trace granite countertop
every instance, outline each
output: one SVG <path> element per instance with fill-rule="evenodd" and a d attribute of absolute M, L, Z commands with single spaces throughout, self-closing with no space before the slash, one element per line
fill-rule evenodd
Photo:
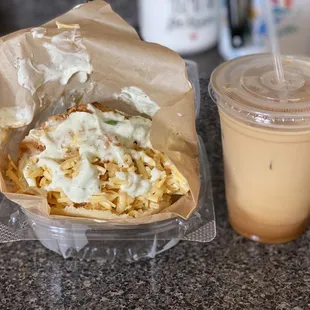
<path fill-rule="evenodd" d="M 264 245 L 247 240 L 233 231 L 228 224 L 225 201 L 219 124 L 216 107 L 207 95 L 208 78 L 212 70 L 220 63 L 221 59 L 214 50 L 187 58 L 197 61 L 200 70 L 202 97 L 202 110 L 197 125 L 198 131 L 204 140 L 210 161 L 217 222 L 217 237 L 211 243 L 205 244 L 181 242 L 175 247 L 151 260 L 129 263 L 116 262 L 108 265 L 104 260 L 84 261 L 73 259 L 64 260 L 61 256 L 44 248 L 40 243 L 35 241 L 0 244 L 0 309 L 116 309 L 134 309 L 138 310 L 169 309 L 177 310 L 194 309 L 252 309 L 301 310 L 310 309 L 310 229 L 296 241 L 282 245 Z M 84 0 L 54 0 L 46 11 L 46 2 L 42 0 L 0 1 L 0 14 L 4 25 L 0 30 L 1 34 L 21 28 L 39 24 L 63 12 L 77 3 L 87 2 Z M 109 0 L 113 7 L 127 20 L 135 26 L 137 21 L 135 1 L 130 0 L 130 5 L 124 0 Z"/>
<path fill-rule="evenodd" d="M 169 309 L 177 310 L 194 309 L 254 309 L 303 310 L 310 309 L 310 229 L 296 241 L 281 245 L 263 245 L 246 239 L 234 232 L 228 224 L 225 203 L 220 131 L 216 108 L 207 93 L 208 80 L 204 77 L 209 76 L 211 71 L 221 60 L 215 50 L 191 58 L 199 63 L 201 75 L 202 109 L 197 125 L 198 131 L 203 138 L 208 152 L 211 168 L 217 223 L 217 237 L 211 243 L 205 244 L 186 242 L 181 242 L 175 247 L 151 260 L 129 263 L 118 262 L 108 264 L 101 260 L 83 261 L 72 259 L 65 260 L 60 256 L 42 247 L 40 243 L 35 241 L 0 244 L 0 283 L 1 309 L 134 309 L 138 310 Z"/>

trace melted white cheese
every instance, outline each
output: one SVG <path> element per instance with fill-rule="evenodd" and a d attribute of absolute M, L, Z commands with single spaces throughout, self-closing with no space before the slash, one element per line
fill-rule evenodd
<path fill-rule="evenodd" d="M 42 38 L 44 37 L 46 33 L 46 29 L 42 27 L 38 27 L 31 29 L 31 33 L 34 39 L 35 38 Z"/>
<path fill-rule="evenodd" d="M 59 121 L 52 120 L 48 125 L 55 127 L 48 130 L 31 130 L 29 135 L 38 140 L 45 146 L 45 150 L 38 155 L 39 160 L 36 166 L 41 167 L 45 165 L 52 171 L 52 183 L 45 187 L 46 191 L 61 188 L 68 197 L 75 203 L 87 202 L 90 196 L 100 192 L 99 179 L 99 172 L 96 167 L 91 164 L 95 158 L 99 158 L 101 162 L 108 161 L 114 161 L 125 168 L 124 155 L 129 154 L 136 158 L 140 158 L 145 161 L 153 160 L 142 151 L 135 151 L 133 148 L 137 142 L 142 148 L 151 148 L 150 138 L 151 120 L 137 116 L 127 119 L 123 114 L 114 112 L 103 112 L 89 104 L 87 107 L 92 113 L 82 112 L 75 112 L 70 114 L 67 119 Z M 81 158 L 80 171 L 77 177 L 71 178 L 65 177 L 64 172 L 60 169 L 59 162 L 65 158 L 66 150 L 67 147 L 79 148 L 79 154 Z M 136 173 L 132 173 L 125 177 L 129 184 L 122 189 L 134 197 L 144 194 L 151 189 L 151 181 L 142 180 Z M 34 186 L 29 178 L 25 177 L 30 186 Z M 24 167 L 24 175 L 27 175 L 28 166 Z"/>
<path fill-rule="evenodd" d="M 82 159 L 82 160 L 79 166 L 79 173 L 74 179 L 74 181 L 68 177 L 64 176 L 63 172 L 57 162 L 50 159 L 44 158 L 40 158 L 38 165 L 41 166 L 45 165 L 50 168 L 53 176 L 52 181 L 49 185 L 44 188 L 47 190 L 54 190 L 60 187 L 73 202 L 80 203 L 85 202 L 85 197 L 89 197 L 95 193 L 100 193 L 100 184 L 98 176 L 98 172 L 96 168 L 86 159 Z"/>
<path fill-rule="evenodd" d="M 71 29 L 80 28 L 80 25 L 78 24 L 68 24 L 62 23 L 56 20 L 56 24 L 58 29 Z"/>
<path fill-rule="evenodd" d="M 155 161 L 144 152 L 142 151 L 138 151 L 132 150 L 131 152 L 131 156 L 136 160 L 140 159 L 145 163 L 152 166 L 155 166 Z"/>
<path fill-rule="evenodd" d="M 125 102 L 131 106 L 136 110 L 141 113 L 143 113 L 150 116 L 154 116 L 155 114 L 160 108 L 155 102 L 151 100 L 149 96 L 140 89 L 136 87 L 132 86 L 128 87 L 126 87 L 122 89 L 120 94 L 114 94 L 114 97 Z"/>
<path fill-rule="evenodd" d="M 151 171 L 151 182 L 154 182 L 161 178 L 162 175 L 166 173 L 165 172 L 160 170 L 155 167 L 155 169 L 154 167 Z"/>
<path fill-rule="evenodd" d="M 80 3 L 82 4 L 79 4 L 73 7 L 73 9 L 77 9 L 83 6 L 85 3 Z"/>
<path fill-rule="evenodd" d="M 0 108 L 0 128 L 16 128 L 21 127 L 30 123 L 32 118 L 32 114 L 31 109 L 30 107 L 22 107 L 24 108 L 16 107 L 7 107 L 5 108 Z"/>
<path fill-rule="evenodd" d="M 125 192 L 129 195 L 133 197 L 144 195 L 149 192 L 152 186 L 152 184 L 149 180 L 145 180 L 143 179 L 135 173 L 133 172 L 117 172 L 115 176 L 121 180 L 127 181 L 127 184 L 122 184 L 121 186 L 121 190 Z"/>
<path fill-rule="evenodd" d="M 90 57 L 85 47 L 82 42 L 79 29 L 76 28 L 69 31 L 64 31 L 52 37 L 49 42 L 44 42 L 43 44 L 49 56 L 50 60 L 49 64 L 38 64 L 32 59 L 22 59 L 18 60 L 18 81 L 21 86 L 29 90 L 33 95 L 39 87 L 50 81 L 58 81 L 63 85 L 67 84 L 69 80 L 74 74 L 78 73 L 79 82 L 83 83 L 87 80 L 87 76 L 91 73 L 93 69 L 90 63 Z M 39 28 L 34 28 L 31 32 L 34 38 L 43 38 L 46 30 L 47 29 L 41 27 Z"/>

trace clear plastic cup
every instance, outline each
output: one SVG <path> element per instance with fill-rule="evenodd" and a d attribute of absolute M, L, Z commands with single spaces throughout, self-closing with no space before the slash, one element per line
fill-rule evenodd
<path fill-rule="evenodd" d="M 237 232 L 253 240 L 269 243 L 279 243 L 291 241 L 304 232 L 309 222 L 310 206 L 310 59 L 287 56 L 282 56 L 286 84 L 278 85 L 273 67 L 273 55 L 267 54 L 241 57 L 225 63 L 215 69 L 211 77 L 209 88 L 211 96 L 218 106 L 221 124 L 225 177 L 226 196 L 230 223 Z"/>

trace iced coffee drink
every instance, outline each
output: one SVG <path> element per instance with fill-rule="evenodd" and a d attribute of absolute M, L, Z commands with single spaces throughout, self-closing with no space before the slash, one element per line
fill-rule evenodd
<path fill-rule="evenodd" d="M 226 63 L 217 68 L 212 75 L 210 89 L 218 105 L 221 124 L 225 177 L 226 196 L 229 214 L 229 220 L 234 229 L 243 235 L 257 241 L 272 243 L 287 242 L 302 234 L 309 222 L 310 206 L 310 61 L 306 59 L 287 57 L 283 58 L 284 67 L 286 78 L 286 84 L 281 87 L 275 83 L 271 55 L 259 55 L 242 57 Z"/>

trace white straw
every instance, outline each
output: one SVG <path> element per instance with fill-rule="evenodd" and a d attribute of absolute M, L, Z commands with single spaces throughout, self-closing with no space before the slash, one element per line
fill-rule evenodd
<path fill-rule="evenodd" d="M 274 20 L 273 16 L 272 7 L 270 3 L 270 0 L 265 0 L 268 30 L 268 34 L 273 56 L 274 62 L 274 69 L 276 74 L 276 78 L 278 83 L 281 84 L 285 82 L 284 73 L 281 58 L 278 39 L 275 28 Z"/>

